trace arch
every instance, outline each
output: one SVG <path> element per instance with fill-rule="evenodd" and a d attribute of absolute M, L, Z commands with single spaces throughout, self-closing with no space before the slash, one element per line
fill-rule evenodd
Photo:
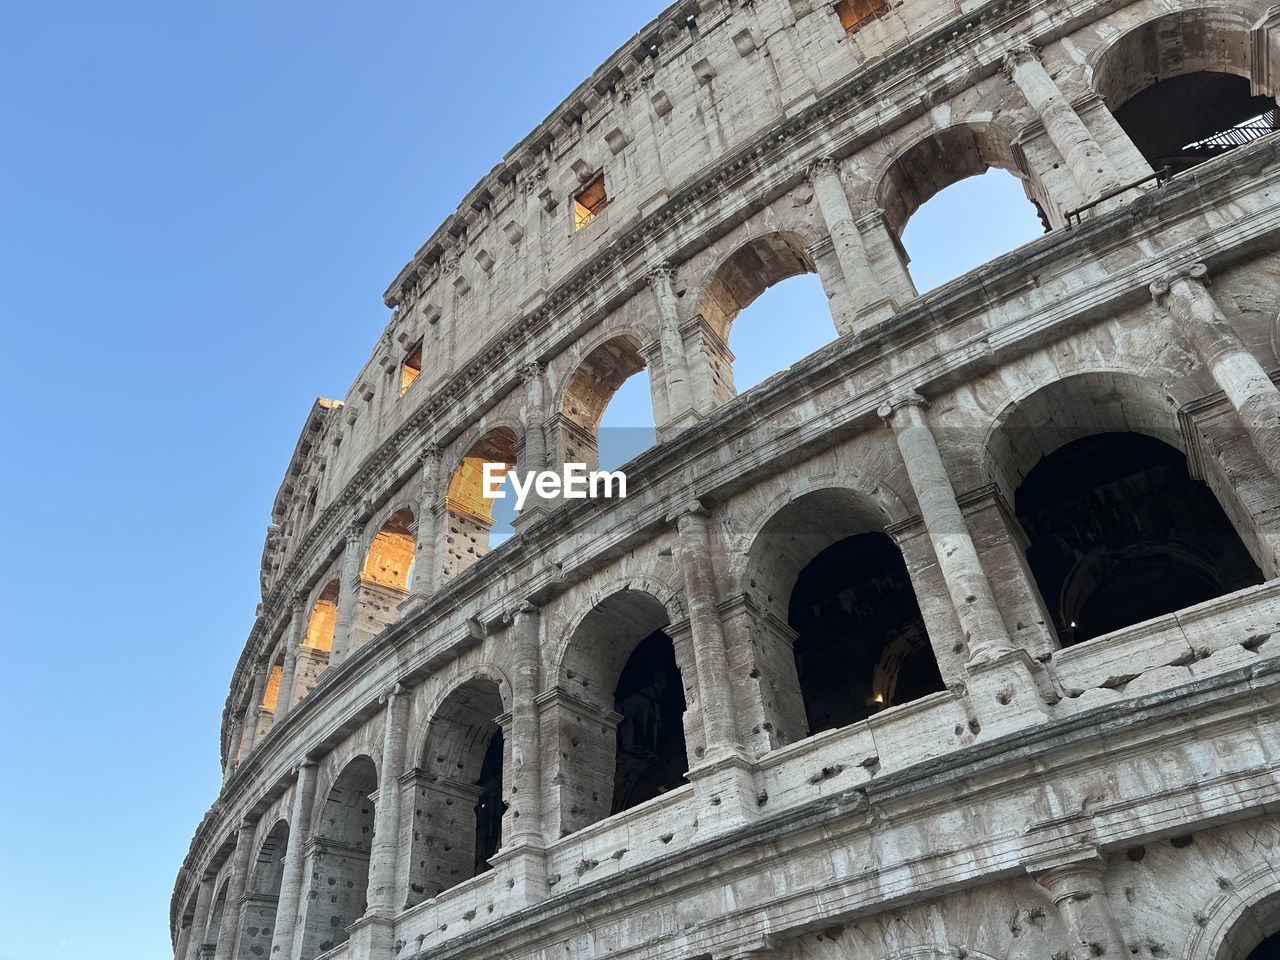
<path fill-rule="evenodd" d="M 377 768 L 366 754 L 351 759 L 342 769 L 320 802 L 314 821 L 311 855 L 312 867 L 302 932 L 301 960 L 313 960 L 320 954 L 348 940 L 347 928 L 364 914 L 367 907 L 367 891 L 375 809 L 371 796 L 377 789 Z"/>
<path fill-rule="evenodd" d="M 885 160 L 875 180 L 875 203 L 883 212 L 885 222 L 893 234 L 900 239 L 907 222 L 922 205 L 948 187 L 962 180 L 996 169 L 1004 170 L 1020 181 L 1027 196 L 1045 218 L 1044 211 L 1051 208 L 1046 198 L 1038 194 L 1015 149 L 1013 136 L 1003 125 L 992 121 L 970 121 L 927 132 Z"/>
<path fill-rule="evenodd" d="M 1205 919 L 1193 929 L 1182 956 L 1186 960 L 1269 960 L 1274 953 L 1268 955 L 1263 949 L 1276 947 L 1274 941 L 1280 934 L 1280 880 L 1270 864 L 1263 863 L 1231 878 L 1225 893 L 1219 893 L 1198 915 Z"/>
<path fill-rule="evenodd" d="M 763 518 L 750 537 L 741 579 L 742 590 L 776 615 L 785 620 L 790 596 L 801 571 L 825 549 L 840 540 L 862 533 L 883 532 L 890 519 L 883 506 L 859 490 L 839 485 L 811 485 Z"/>
<path fill-rule="evenodd" d="M 429 721 L 415 776 L 414 830 L 407 905 L 414 905 L 490 869 L 489 860 L 501 847 L 507 745 L 499 720 L 506 710 L 499 685 L 492 677 L 473 675 L 453 688 L 440 703 Z"/>
<path fill-rule="evenodd" d="M 626 334 L 617 334 L 593 347 L 567 378 L 557 406 L 560 438 L 559 449 L 564 463 L 584 463 L 588 469 L 595 469 L 599 464 L 601 438 L 600 426 L 607 407 L 625 382 L 647 368 L 638 340 Z M 652 425 L 652 411 L 648 419 Z"/>
<path fill-rule="evenodd" d="M 561 836 L 679 786 L 689 765 L 685 731 L 695 723 L 687 708 L 684 678 L 692 675 L 689 651 L 677 646 L 665 629 L 671 622 L 666 605 L 650 592 L 624 587 L 596 602 L 576 620 L 557 669 L 559 696 L 549 706 L 551 732 L 562 763 L 553 780 Z"/>
<path fill-rule="evenodd" d="M 798 275 L 817 272 L 816 265 L 807 252 L 804 237 L 792 230 L 771 230 L 760 232 L 739 246 L 717 266 L 697 296 L 697 312 L 722 341 L 728 342 L 732 323 L 739 313 L 753 302 L 770 287 L 782 281 Z"/>
<path fill-rule="evenodd" d="M 944 689 L 908 568 L 898 546 L 884 533 L 887 517 L 869 497 L 846 487 L 826 487 L 805 492 L 774 512 L 759 529 L 748 550 L 743 586 L 757 604 L 789 629 L 760 629 L 757 642 L 775 673 L 775 707 L 788 729 L 802 729 L 811 734 L 846 725 L 887 707 Z"/>
<path fill-rule="evenodd" d="M 336 628 L 337 608 L 341 587 L 339 579 L 335 578 L 328 582 L 314 601 L 302 643 L 303 647 L 327 653 L 331 652 Z"/>
<path fill-rule="evenodd" d="M 1006 496 L 1025 535 L 1028 568 L 1061 644 L 1080 642 L 1262 581 L 1262 574 L 1212 491 L 1189 473 L 1173 401 L 1156 383 L 1130 374 L 1093 371 L 1054 381 L 1002 409 L 985 448 L 984 465 Z"/>
<path fill-rule="evenodd" d="M 413 510 L 407 506 L 400 506 L 385 519 L 369 545 L 361 573 L 362 582 L 405 592 L 410 586 L 414 562 L 415 544 L 414 540 L 415 518 Z"/>
<path fill-rule="evenodd" d="M 284 864 L 289 842 L 289 824 L 282 819 L 274 824 L 261 844 L 248 879 L 242 912 L 238 954 L 239 960 L 257 960 L 269 956 L 276 919 L 277 907 L 283 879 Z"/>
<path fill-rule="evenodd" d="M 1277 123 L 1273 97 L 1253 94 L 1252 25 L 1238 10 L 1202 7 L 1158 15 L 1125 32 L 1098 56 L 1094 65 L 1094 86 L 1130 139 L 1154 169 L 1169 167 L 1175 174 L 1273 131 Z"/>
<path fill-rule="evenodd" d="M 491 533 L 495 523 L 493 500 L 484 496 L 483 480 L 485 463 L 498 464 L 501 468 L 494 471 L 494 476 L 503 476 L 517 464 L 517 433 L 510 426 L 493 426 L 469 446 L 450 476 L 445 498 L 445 524 L 442 578 L 447 580 L 463 572 L 491 550 Z"/>
<path fill-rule="evenodd" d="M 208 915 L 203 937 L 202 944 L 218 944 L 220 932 L 225 911 L 229 908 L 227 903 L 230 880 L 229 876 L 223 879 Z"/>

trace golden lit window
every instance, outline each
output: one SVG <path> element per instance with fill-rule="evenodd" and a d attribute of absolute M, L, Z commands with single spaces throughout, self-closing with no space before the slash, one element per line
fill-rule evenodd
<path fill-rule="evenodd" d="M 834 9 L 847 35 L 851 35 L 863 25 L 880 17 L 889 11 L 889 5 L 887 0 L 840 0 L 835 4 Z"/>
<path fill-rule="evenodd" d="M 400 394 L 403 395 L 422 373 L 422 366 L 423 346 L 420 340 L 407 354 L 401 368 Z"/>
<path fill-rule="evenodd" d="M 575 230 L 580 230 L 596 218 L 608 204 L 608 198 L 606 192 L 604 174 L 599 174 L 574 197 L 572 203 Z"/>

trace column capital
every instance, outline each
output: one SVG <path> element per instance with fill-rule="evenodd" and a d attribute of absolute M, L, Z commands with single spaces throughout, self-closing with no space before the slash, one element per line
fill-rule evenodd
<path fill-rule="evenodd" d="M 877 414 L 882 420 L 891 425 L 896 413 L 904 408 L 911 409 L 927 410 L 930 404 L 917 390 L 911 390 L 893 396 L 878 407 Z"/>
<path fill-rule="evenodd" d="M 1206 287 L 1210 283 L 1208 267 L 1202 262 L 1195 262 L 1190 264 L 1185 264 L 1170 270 L 1149 285 L 1149 290 L 1153 299 L 1157 304 L 1161 304 L 1164 297 L 1168 294 L 1175 283 L 1181 280 L 1193 281 Z"/>
<path fill-rule="evenodd" d="M 650 268 L 646 274 L 646 280 L 650 286 L 656 289 L 663 285 L 673 282 L 676 274 L 676 268 L 670 263 L 664 261 Z"/>
<path fill-rule="evenodd" d="M 516 602 L 505 612 L 503 618 L 506 623 L 514 623 L 519 619 L 536 616 L 540 610 L 539 606 L 530 599 L 526 598 Z"/>
<path fill-rule="evenodd" d="M 360 519 L 354 519 L 349 522 L 344 534 L 344 538 L 348 545 L 359 542 L 362 539 L 364 531 L 364 521 Z"/>
<path fill-rule="evenodd" d="M 313 772 L 318 768 L 319 764 L 317 760 L 307 759 L 298 764 L 293 770 L 293 774 L 296 779 L 301 779 L 304 770 L 309 770 Z"/>
<path fill-rule="evenodd" d="M 841 172 L 840 163 L 834 156 L 824 156 L 814 161 L 809 168 L 808 175 L 811 182 L 823 177 L 832 176 L 839 177 Z"/>
<path fill-rule="evenodd" d="M 378 700 L 379 704 L 386 704 L 390 705 L 396 698 L 405 694 L 408 692 L 408 688 L 401 683 L 397 681 L 390 686 L 389 688 L 379 695 Z"/>
<path fill-rule="evenodd" d="M 424 467 L 435 467 L 442 455 L 442 448 L 436 440 L 432 440 L 426 444 L 419 454 L 418 459 L 420 464 Z"/>
<path fill-rule="evenodd" d="M 685 502 L 667 514 L 666 519 L 667 524 L 674 524 L 679 528 L 688 518 L 695 517 L 706 518 L 710 516 L 710 510 L 698 497 Z"/>
<path fill-rule="evenodd" d="M 293 593 L 289 599 L 289 606 L 291 614 L 305 612 L 308 598 L 307 591 L 299 590 Z"/>
<path fill-rule="evenodd" d="M 532 382 L 540 378 L 546 369 L 546 363 L 536 360 L 521 364 L 519 368 L 519 374 L 522 381 L 527 384 Z"/>
<path fill-rule="evenodd" d="M 1001 63 L 1001 68 L 1006 78 L 1012 80 L 1016 67 L 1032 61 L 1040 62 L 1040 48 L 1033 44 L 1027 43 L 1016 46 L 1005 53 Z"/>

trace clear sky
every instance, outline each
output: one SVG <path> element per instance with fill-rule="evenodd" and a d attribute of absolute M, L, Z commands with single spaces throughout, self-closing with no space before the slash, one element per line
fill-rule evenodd
<path fill-rule="evenodd" d="M 219 788 L 217 727 L 231 673 L 253 619 L 263 536 L 274 494 L 313 398 L 342 396 L 388 319 L 379 293 L 479 177 L 664 3 L 558 0 L 484 3 L 119 2 L 10 0 L 0 18 L 0 65 L 5 143 L 0 153 L 0 371 L 7 394 L 1 499 L 5 534 L 0 566 L 9 606 L 0 627 L 4 664 L 0 709 L 0 960 L 151 960 L 171 956 L 166 928 L 171 885 L 195 827 Z M 1003 175 L 960 184 L 920 210 L 906 241 L 922 289 L 1039 233 L 1016 184 Z M 832 322 L 814 278 L 797 278 L 770 291 L 734 327 L 739 384 L 757 382 L 830 339 Z M 611 425 L 644 425 L 648 390 L 632 385 L 609 413 Z"/>

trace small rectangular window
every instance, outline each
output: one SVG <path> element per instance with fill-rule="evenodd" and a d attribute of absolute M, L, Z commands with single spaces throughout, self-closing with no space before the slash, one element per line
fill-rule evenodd
<path fill-rule="evenodd" d="M 885 0 L 840 0 L 833 8 L 839 18 L 846 35 L 851 35 L 867 23 L 879 18 L 889 11 L 889 3 Z"/>
<path fill-rule="evenodd" d="M 423 346 L 422 341 L 418 341 L 408 352 L 402 364 L 401 373 L 400 394 L 403 395 L 422 373 Z"/>
<path fill-rule="evenodd" d="M 604 174 L 600 173 L 578 193 L 574 196 L 572 205 L 575 231 L 583 228 L 595 219 L 604 209 L 608 203 L 608 198 L 606 192 Z"/>

